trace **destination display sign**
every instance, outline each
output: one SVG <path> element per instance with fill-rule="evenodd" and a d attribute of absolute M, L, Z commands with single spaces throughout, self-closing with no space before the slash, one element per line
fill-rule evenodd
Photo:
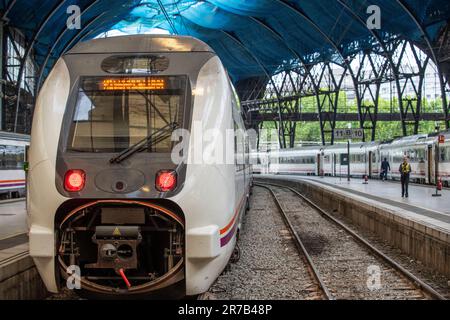
<path fill-rule="evenodd" d="M 101 89 L 104 90 L 111 91 L 134 90 L 162 90 L 166 89 L 166 82 L 164 78 L 154 77 L 132 77 L 124 78 L 110 78 L 104 79 L 101 83 Z"/>

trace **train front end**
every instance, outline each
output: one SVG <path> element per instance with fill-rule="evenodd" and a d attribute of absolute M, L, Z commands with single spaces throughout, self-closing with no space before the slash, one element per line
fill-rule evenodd
<path fill-rule="evenodd" d="M 189 217 L 196 211 L 219 210 L 212 208 L 193 208 L 188 200 L 189 186 L 195 187 L 195 182 L 187 183 L 188 176 L 192 174 L 186 163 L 173 162 L 172 152 L 177 141 L 171 141 L 174 130 L 183 129 L 190 130 L 194 105 L 193 89 L 205 64 L 215 56 L 207 46 L 190 38 L 155 38 L 139 37 L 94 40 L 77 46 L 57 62 L 41 90 L 36 107 L 33 126 L 28 181 L 28 209 L 30 232 L 30 253 L 49 291 L 57 292 L 65 286 L 97 297 L 140 296 L 175 297 L 197 292 L 186 287 L 186 276 L 191 268 L 187 262 L 188 232 L 205 225 L 216 223 L 213 215 L 204 220 Z"/>

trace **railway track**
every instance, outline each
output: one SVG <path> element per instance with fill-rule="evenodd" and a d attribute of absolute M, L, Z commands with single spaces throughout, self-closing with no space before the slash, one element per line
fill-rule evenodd
<path fill-rule="evenodd" d="M 341 222 L 316 205 L 292 188 L 276 184 L 255 182 L 255 186 L 267 189 L 270 193 L 287 227 L 291 233 L 297 249 L 309 266 L 310 272 L 322 294 L 324 299 L 431 299 L 446 300 L 443 296 L 430 286 L 387 256 Z"/>
<path fill-rule="evenodd" d="M 229 300 L 315 300 L 326 299 L 318 285 L 303 255 L 299 254 L 290 232 L 282 218 L 275 203 L 272 199 L 268 190 L 261 188 L 254 188 L 249 212 L 244 218 L 238 242 L 241 252 L 240 259 L 231 263 L 209 289 L 207 293 L 199 296 L 199 299 Z"/>

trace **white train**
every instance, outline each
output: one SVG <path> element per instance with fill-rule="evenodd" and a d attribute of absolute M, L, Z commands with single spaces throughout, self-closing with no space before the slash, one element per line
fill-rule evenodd
<path fill-rule="evenodd" d="M 206 291 L 226 266 L 233 251 L 242 217 L 248 203 L 251 174 L 248 158 L 247 134 L 237 129 L 244 129 L 236 94 L 220 60 L 209 46 L 193 37 L 149 36 L 145 35 L 98 39 L 79 44 L 57 61 L 38 96 L 33 122 L 29 157 L 28 198 L 30 253 L 48 290 L 55 293 L 68 283 L 77 286 L 76 277 L 67 276 L 80 272 L 82 293 L 103 297 L 130 295 L 182 296 L 199 294 Z M 232 153 L 232 162 L 208 164 L 193 162 L 173 163 L 172 158 L 176 142 L 170 140 L 174 129 L 190 129 L 198 123 L 203 130 L 218 129 L 224 136 L 226 131 L 237 132 L 232 143 L 226 145 L 225 153 Z M 218 143 L 217 135 L 203 142 L 204 157 Z M 189 137 L 182 152 L 189 155 L 196 153 L 194 137 Z"/>
<path fill-rule="evenodd" d="M 24 165 L 26 157 L 26 151 L 29 145 L 29 136 L 25 135 L 5 132 L 0 132 L 0 199 L 18 198 L 25 196 L 25 176 Z"/>
<path fill-rule="evenodd" d="M 408 156 L 411 167 L 411 180 L 418 183 L 436 184 L 436 176 L 442 180 L 444 186 L 450 186 L 450 132 L 440 134 L 444 137 L 444 142 L 438 143 L 439 135 L 434 134 L 428 135 L 424 134 L 395 139 L 391 142 L 381 143 L 374 142 L 364 143 L 354 143 L 350 145 L 350 175 L 356 177 L 362 177 L 366 175 L 370 178 L 380 178 L 381 170 L 381 162 L 385 158 L 389 161 L 391 170 L 388 174 L 388 179 L 399 180 L 400 176 L 398 169 L 404 156 Z M 275 150 L 268 152 L 251 153 L 251 161 L 254 173 L 269 173 L 338 176 L 346 176 L 348 171 L 347 144 L 337 144 L 332 146 L 310 146 L 302 148 Z"/>

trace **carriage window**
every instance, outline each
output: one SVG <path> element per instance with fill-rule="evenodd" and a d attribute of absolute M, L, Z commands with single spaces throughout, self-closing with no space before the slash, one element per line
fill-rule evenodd
<path fill-rule="evenodd" d="M 68 151 L 88 152 L 119 152 L 127 148 L 159 130 L 167 128 L 169 124 L 177 123 L 178 127 L 183 127 L 183 117 L 186 100 L 187 77 L 183 76 L 168 76 L 152 77 L 85 77 L 81 78 L 73 120 L 71 124 L 68 146 Z M 147 152 L 170 152 L 173 144 L 170 138 L 170 131 L 164 134 L 151 148 L 146 148 Z"/>
<path fill-rule="evenodd" d="M 419 163 L 424 163 L 425 161 L 426 153 L 425 155 L 425 150 L 421 149 L 419 150 L 417 150 L 417 155 Z"/>
<path fill-rule="evenodd" d="M 446 146 L 447 147 L 440 147 L 440 157 L 439 161 L 442 162 L 450 162 L 450 147 Z"/>
<path fill-rule="evenodd" d="M 25 151 L 24 147 L 20 146 L 0 145 L 0 170 L 18 170 L 23 169 Z"/>
<path fill-rule="evenodd" d="M 416 151 L 413 149 L 412 148 L 409 152 L 409 161 L 412 163 L 417 162 Z"/>

